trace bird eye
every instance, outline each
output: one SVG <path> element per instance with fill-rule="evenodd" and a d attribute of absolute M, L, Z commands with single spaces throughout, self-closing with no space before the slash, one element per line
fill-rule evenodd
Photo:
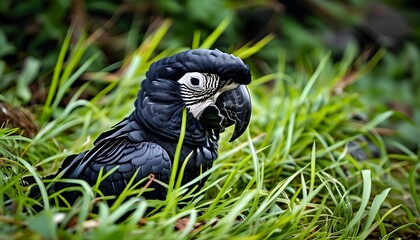
<path fill-rule="evenodd" d="M 191 77 L 190 80 L 190 82 L 192 86 L 198 86 L 200 84 L 200 80 L 199 79 L 195 77 Z"/>

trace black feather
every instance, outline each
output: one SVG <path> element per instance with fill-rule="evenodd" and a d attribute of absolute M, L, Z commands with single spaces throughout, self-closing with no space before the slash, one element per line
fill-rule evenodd
<path fill-rule="evenodd" d="M 186 105 L 180 96 L 179 86 L 176 80 L 182 77 L 187 72 L 213 73 L 219 75 L 221 80 L 233 80 L 240 84 L 248 84 L 251 80 L 249 69 L 242 60 L 232 55 L 224 53 L 218 50 L 209 50 L 199 49 L 186 51 L 158 61 L 152 64 L 146 74 L 146 78 L 142 83 L 136 99 L 134 112 L 110 130 L 101 134 L 95 142 L 93 148 L 78 155 L 73 155 L 65 159 L 59 172 L 62 178 L 82 179 L 91 185 L 95 185 L 100 170 L 103 169 L 104 174 L 117 167 L 117 170 L 104 180 L 98 188 L 105 194 L 118 196 L 133 176 L 137 182 L 153 173 L 158 180 L 165 183 L 169 181 L 172 163 L 180 132 L 182 112 Z M 190 181 L 211 167 L 218 154 L 218 142 L 220 129 L 204 129 L 200 123 L 192 114 L 188 112 L 186 135 L 180 158 L 182 162 L 191 154 L 183 179 L 183 184 Z M 160 199 L 165 198 L 166 189 L 155 182 L 150 186 L 155 190 L 142 195 L 147 198 Z M 50 190 L 57 191 L 70 185 L 69 184 L 56 182 Z M 74 193 L 68 193 L 64 195 L 69 202 L 74 202 L 78 195 Z M 206 182 L 206 178 L 196 184 L 199 188 Z"/>

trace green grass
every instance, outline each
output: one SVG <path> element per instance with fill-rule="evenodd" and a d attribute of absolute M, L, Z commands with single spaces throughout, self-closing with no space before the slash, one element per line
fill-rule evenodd
<path fill-rule="evenodd" d="M 249 87 L 253 103 L 253 113 L 249 130 L 232 144 L 228 142 L 229 130 L 222 136 L 218 158 L 213 167 L 202 176 L 210 176 L 204 188 L 196 193 L 187 192 L 186 186 L 180 186 L 180 178 L 172 174 L 167 200 L 161 201 L 136 198 L 148 189 L 136 189 L 133 181 L 112 207 L 106 205 L 96 187 L 92 188 L 82 181 L 62 180 L 75 182 L 83 195 L 73 206 L 59 207 L 48 199 L 60 198 L 60 192 L 48 197 L 46 189 L 49 183 L 40 181 L 40 177 L 56 172 L 61 162 L 67 155 L 90 148 L 95 138 L 132 111 L 139 84 L 152 61 L 183 49 L 172 49 L 156 54 L 157 46 L 169 28 L 170 22 L 164 22 L 161 28 L 147 38 L 139 48 L 121 64 L 123 72 L 119 79 L 111 82 L 91 100 L 80 99 L 80 94 L 93 83 L 89 82 L 82 86 L 65 106 L 59 104 L 74 82 L 90 65 L 96 56 L 88 56 L 87 61 L 80 63 L 90 39 L 82 39 L 69 51 L 70 31 L 65 41 L 53 75 L 52 83 L 45 105 L 34 110 L 42 129 L 33 140 L 14 134 L 14 130 L 0 128 L 0 238 L 51 239 L 238 239 L 393 239 L 398 237 L 412 239 L 420 235 L 420 204 L 419 195 L 420 169 L 419 154 L 400 146 L 404 154 L 389 154 L 383 140 L 374 129 L 393 112 L 385 112 L 366 122 L 353 120 L 354 115 L 364 115 L 365 110 L 356 93 L 333 94 L 334 89 L 356 60 L 356 53 L 350 49 L 339 63 L 333 63 L 327 53 L 315 54 L 297 61 L 293 68 L 287 67 L 286 56 L 279 52 L 278 69 L 269 74 L 261 76 L 255 75 Z M 248 44 L 234 52 L 252 66 L 252 60 L 247 58 L 263 47 L 273 36 L 269 36 L 255 44 Z M 200 43 L 200 32 L 195 33 L 193 47 L 205 46 L 210 48 L 227 26 L 229 19 L 223 22 L 209 37 Z M 21 185 L 21 178 L 28 175 L 34 176 L 43 194 L 40 199 L 30 199 L 27 187 Z M 360 75 L 367 74 L 377 59 L 358 68 Z M 355 159 L 354 142 L 367 159 Z M 368 141 L 377 148 L 378 154 L 372 154 L 367 145 Z M 46 209 L 38 213 L 33 209 L 38 204 Z M 108 74 L 106 70 L 95 75 L 100 77 Z M 121 220 L 129 212 L 131 217 Z"/>

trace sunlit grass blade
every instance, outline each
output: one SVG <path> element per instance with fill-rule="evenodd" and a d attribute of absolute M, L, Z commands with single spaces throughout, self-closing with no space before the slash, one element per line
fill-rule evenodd
<path fill-rule="evenodd" d="M 252 44 L 247 44 L 232 53 L 232 54 L 242 59 L 245 59 L 257 53 L 272 40 L 274 39 L 274 35 L 270 34 L 269 34 L 257 42 Z"/>
<path fill-rule="evenodd" d="M 388 194 L 391 189 L 389 188 L 385 190 L 380 194 L 376 196 L 375 197 L 372 203 L 369 211 L 367 215 L 367 219 L 362 230 L 362 232 L 360 236 L 357 237 L 360 239 L 365 239 L 370 234 L 373 229 L 370 229 L 371 226 L 376 217 L 379 213 L 379 210 L 382 204 L 385 200 Z"/>
<path fill-rule="evenodd" d="M 199 48 L 203 48 L 207 49 L 212 47 L 214 43 L 221 35 L 226 29 L 229 25 L 232 20 L 232 18 L 233 17 L 229 16 L 224 19 L 223 20 L 217 27 L 201 44 Z"/>
<path fill-rule="evenodd" d="M 355 235 L 357 232 L 359 228 L 363 218 L 364 212 L 368 204 L 371 192 L 371 185 L 372 187 L 371 178 L 371 172 L 368 170 L 362 170 L 362 179 L 363 193 L 362 193 L 360 206 L 353 219 L 352 219 L 347 227 L 343 236 Z"/>
<path fill-rule="evenodd" d="M 63 68 L 65 60 L 64 60 L 66 55 L 69 48 L 71 37 L 73 33 L 73 27 L 74 26 L 70 27 L 64 40 L 60 50 L 58 59 L 57 59 L 51 83 L 45 104 L 41 115 L 41 119 L 44 120 L 51 114 L 51 104 L 55 95 L 59 82 L 60 74 Z"/>

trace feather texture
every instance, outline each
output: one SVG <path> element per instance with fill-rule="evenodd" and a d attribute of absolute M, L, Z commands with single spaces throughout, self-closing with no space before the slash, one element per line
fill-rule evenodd
<path fill-rule="evenodd" d="M 105 174 L 116 168 L 99 186 L 103 194 L 118 196 L 124 189 L 129 181 L 134 177 L 138 182 L 152 174 L 161 182 L 168 183 L 171 171 L 172 163 L 180 134 L 182 112 L 186 105 L 180 94 L 180 84 L 176 81 L 189 72 L 197 72 L 209 74 L 215 74 L 219 77 L 211 81 L 221 81 L 221 84 L 213 82 L 206 87 L 216 87 L 233 81 L 237 84 L 248 84 L 251 80 L 249 68 L 244 64 L 242 60 L 232 55 L 224 53 L 218 50 L 209 50 L 200 49 L 186 51 L 158 61 L 152 64 L 146 74 L 146 78 L 142 83 L 135 102 L 135 110 L 126 118 L 116 125 L 110 130 L 101 134 L 95 142 L 92 149 L 76 155 L 69 156 L 63 163 L 59 173 L 62 178 L 81 179 L 92 185 L 96 184 L 101 168 Z M 187 183 L 211 167 L 218 154 L 218 146 L 219 134 L 223 129 L 204 128 L 201 122 L 188 111 L 186 134 L 180 157 L 181 163 L 191 154 L 183 178 L 183 184 Z M 166 189 L 154 181 L 150 187 L 155 190 L 143 194 L 145 198 L 161 199 L 165 198 Z M 70 184 L 57 182 L 50 189 L 57 192 Z M 65 196 L 69 202 L 75 202 L 77 194 L 66 193 Z M 219 120 L 218 111 L 206 111 L 216 115 L 204 119 Z M 206 179 L 202 179 L 195 187 L 200 188 L 204 185 Z"/>

